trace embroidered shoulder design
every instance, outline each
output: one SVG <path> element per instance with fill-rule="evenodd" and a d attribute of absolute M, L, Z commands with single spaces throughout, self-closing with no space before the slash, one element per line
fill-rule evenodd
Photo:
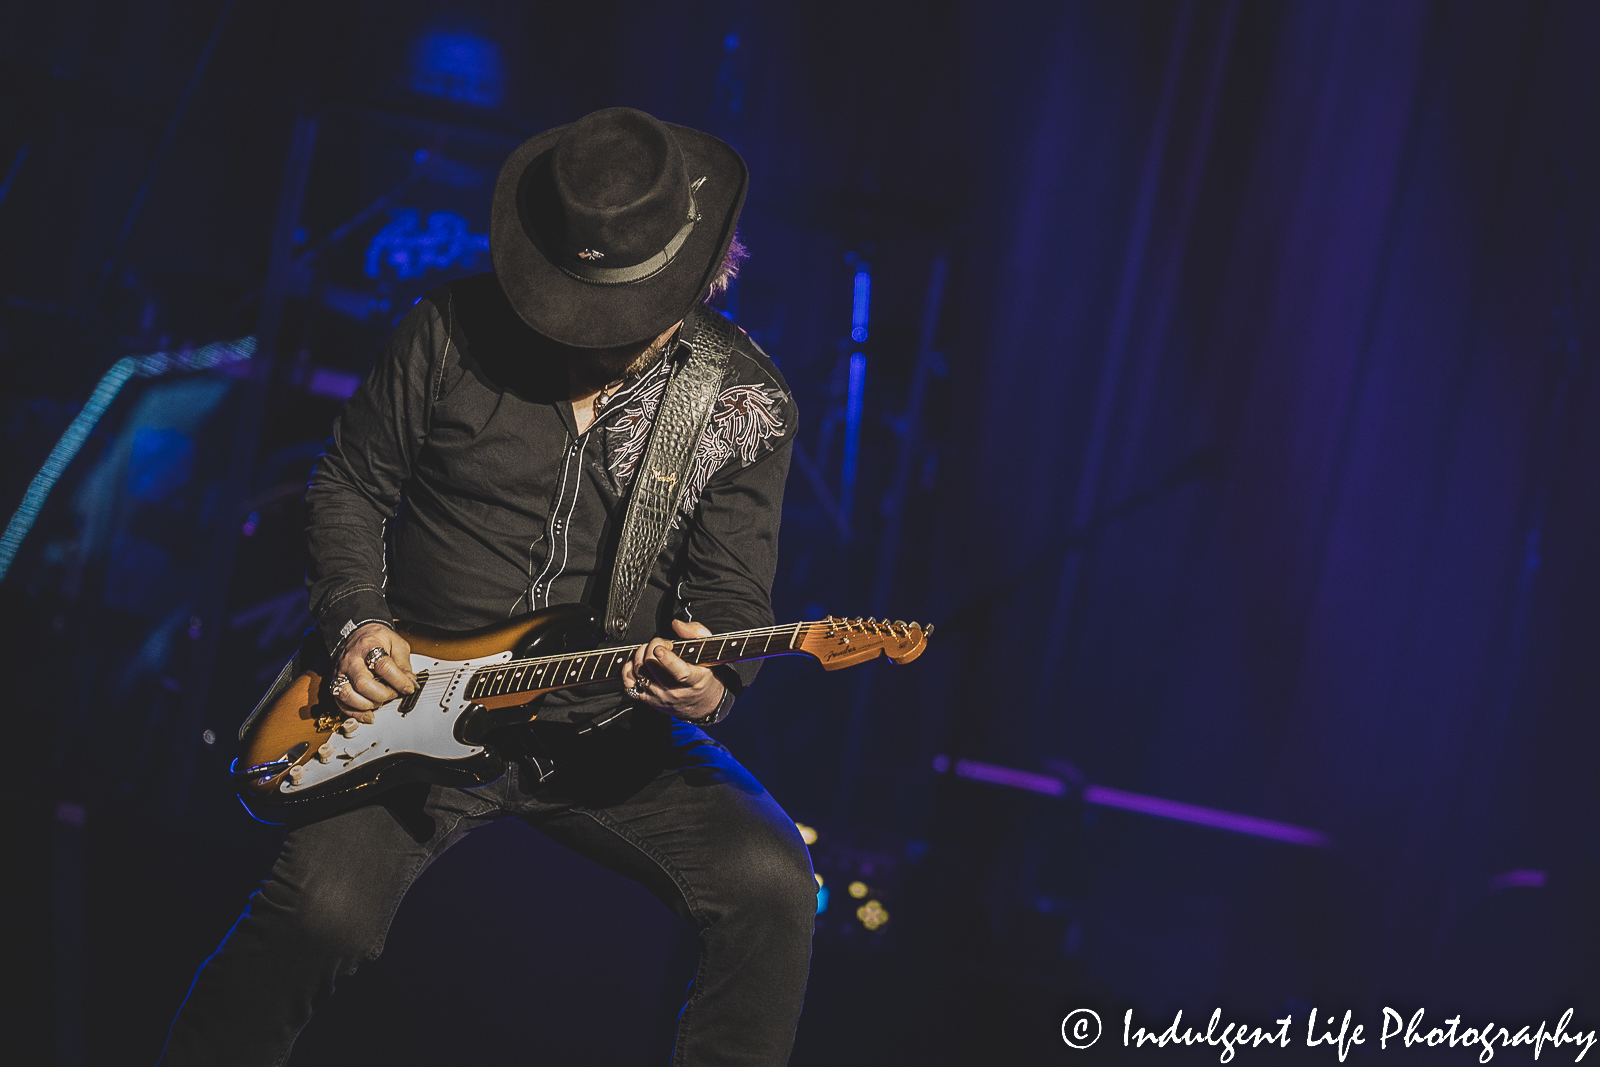
<path fill-rule="evenodd" d="M 633 474 L 642 458 L 657 411 L 669 379 L 668 375 L 662 374 L 654 381 L 644 387 L 626 403 L 617 419 L 607 427 L 607 432 L 616 443 L 609 469 L 621 484 L 626 484 Z"/>
<path fill-rule="evenodd" d="M 715 473 L 736 456 L 745 467 L 755 462 L 772 437 L 781 437 L 785 428 L 781 413 L 781 394 L 765 385 L 747 384 L 729 387 L 721 393 L 711 413 L 710 420 L 696 448 L 680 508 L 680 520 L 691 516 L 703 491 Z M 617 442 L 609 468 L 621 483 L 632 478 L 642 457 L 667 381 L 665 377 L 639 391 L 608 430 Z"/>
<path fill-rule="evenodd" d="M 762 385 L 736 385 L 723 391 L 711 414 L 710 421 L 696 449 L 680 511 L 682 518 L 691 516 L 706 486 L 717 471 L 736 454 L 746 467 L 755 461 L 767 439 L 783 434 L 784 426 L 779 410 L 781 396 Z"/>

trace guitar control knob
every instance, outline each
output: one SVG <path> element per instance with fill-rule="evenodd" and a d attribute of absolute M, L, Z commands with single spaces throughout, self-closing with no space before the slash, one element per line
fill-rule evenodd
<path fill-rule="evenodd" d="M 315 752 L 315 758 L 322 763 L 326 763 L 334 756 L 334 750 L 331 743 L 326 742 Z"/>
<path fill-rule="evenodd" d="M 352 718 L 346 720 L 338 727 L 338 731 L 346 737 L 352 736 L 356 731 L 360 724 L 358 720 Z"/>

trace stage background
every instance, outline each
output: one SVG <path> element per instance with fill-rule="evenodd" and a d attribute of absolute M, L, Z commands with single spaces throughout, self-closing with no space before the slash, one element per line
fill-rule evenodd
<path fill-rule="evenodd" d="M 191 976 L 269 865 L 277 836 L 232 803 L 225 774 L 236 724 L 304 625 L 298 492 L 328 426 L 397 315 L 440 280 L 477 270 L 493 163 L 523 135 L 621 103 L 725 136 L 750 163 L 746 271 L 723 307 L 777 359 L 801 403 L 803 453 L 788 486 L 777 616 L 885 615 L 939 624 L 922 661 L 826 675 L 807 661 L 774 661 L 718 734 L 818 838 L 829 889 L 796 1064 L 1060 1062 L 1060 1017 L 1080 1004 L 1165 1025 L 1175 1010 L 1269 1023 L 1286 1012 L 1427 1008 L 1430 1018 L 1600 1022 L 1592 971 L 1600 855 L 1596 761 L 1600 281 L 1600 7 L 1575 1 L 1332 0 L 1015 4 L 624 2 L 595 6 L 413 0 L 77 0 L 0 8 L 0 303 L 6 515 L 99 378 L 119 357 L 262 334 L 265 354 L 228 369 L 131 383 L 68 469 L 0 588 L 11 660 L 13 874 L 3 887 L 17 940 L 6 1030 L 21 1063 L 153 1062 Z M 307 1032 L 291 1062 L 643 1061 L 664 1054 L 693 946 L 648 896 L 514 826 L 494 826 L 429 871 L 401 912 L 384 959 L 362 970 Z M 1333 842 L 1315 849 L 935 773 L 945 755 L 1310 827 Z M 843 886 L 860 877 L 892 918 L 869 932 Z M 872 279 L 863 340 L 850 339 L 858 276 Z"/>

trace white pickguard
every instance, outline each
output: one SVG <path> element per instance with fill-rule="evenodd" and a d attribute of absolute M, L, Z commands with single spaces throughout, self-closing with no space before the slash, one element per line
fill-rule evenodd
<path fill-rule="evenodd" d="M 453 736 L 456 720 L 469 704 L 461 693 L 477 668 L 510 660 L 513 654 L 509 650 L 490 657 L 465 661 L 438 660 L 412 653 L 412 671 L 429 675 L 411 711 L 401 714 L 403 697 L 377 708 L 374 723 L 366 724 L 348 720 L 345 726 L 335 731 L 313 757 L 284 777 L 279 790 L 287 796 L 325 785 L 380 758 L 402 752 L 444 760 L 455 760 L 483 753 L 485 747 L 464 745 Z"/>

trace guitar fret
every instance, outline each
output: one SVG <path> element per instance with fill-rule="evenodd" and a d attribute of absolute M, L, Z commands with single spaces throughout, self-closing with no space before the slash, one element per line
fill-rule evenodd
<path fill-rule="evenodd" d="M 618 679 L 636 651 L 634 647 L 614 647 L 569 655 L 523 659 L 476 670 L 464 694 L 469 700 L 546 689 L 562 688 Z M 687 662 L 697 664 L 735 662 L 800 649 L 802 641 L 816 623 L 797 622 L 791 626 L 775 626 L 674 643 L 673 651 Z M 878 625 L 864 623 L 859 631 L 847 622 L 846 627 L 865 636 L 887 632 Z"/>

